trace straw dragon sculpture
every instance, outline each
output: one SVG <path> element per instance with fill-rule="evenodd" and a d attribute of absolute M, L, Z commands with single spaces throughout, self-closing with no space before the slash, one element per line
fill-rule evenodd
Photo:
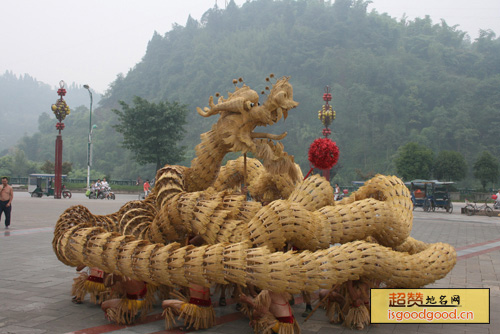
<path fill-rule="evenodd" d="M 221 96 L 215 105 L 211 96 L 208 108 L 196 109 L 203 117 L 220 116 L 209 132 L 202 134 L 191 167 L 167 165 L 157 172 L 155 190 L 143 201 L 133 201 L 126 204 L 117 212 L 109 215 L 93 215 L 82 205 L 69 208 L 59 218 L 54 233 L 53 248 L 60 261 L 70 266 L 87 265 L 157 285 L 186 285 L 193 283 L 208 286 L 213 283 L 253 284 L 259 288 L 296 293 L 302 290 L 312 291 L 363 277 L 383 281 L 389 287 L 421 287 L 447 275 L 456 262 L 456 252 L 450 245 L 442 243 L 426 244 L 410 237 L 413 217 L 409 191 L 397 177 L 377 175 L 350 196 L 338 202 L 334 202 L 332 188 L 326 180 L 316 175 L 302 181 L 302 174 L 278 141 L 287 136 L 253 132 L 256 126 L 273 125 L 299 104 L 293 100 L 293 88 L 285 76 L 274 83 L 264 103 L 259 104 L 259 95 L 247 86 L 238 87 L 225 99 Z M 221 167 L 221 163 L 227 152 L 251 153 L 260 160 L 240 157 Z M 201 235 L 206 245 L 199 247 L 183 246 L 187 236 Z M 255 201 L 246 201 L 246 196 L 234 191 L 244 181 Z M 302 252 L 282 252 L 286 244 L 293 244 Z"/>

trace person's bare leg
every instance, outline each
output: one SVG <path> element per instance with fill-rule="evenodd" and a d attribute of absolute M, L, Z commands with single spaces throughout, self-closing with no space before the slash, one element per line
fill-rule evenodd
<path fill-rule="evenodd" d="M 112 309 L 117 308 L 121 300 L 122 299 L 111 299 L 106 301 L 101 304 L 101 309 L 104 311 L 106 319 L 110 320 L 107 313 L 108 309 Z"/>
<path fill-rule="evenodd" d="M 175 316 L 180 314 L 183 302 L 179 300 L 175 299 L 170 299 L 168 300 L 163 300 L 161 305 L 163 310 L 164 310 L 162 315 L 165 317 L 165 325 L 166 329 L 169 329 L 173 327 L 175 323 Z"/>
<path fill-rule="evenodd" d="M 170 299 L 168 300 L 163 300 L 162 303 L 162 309 L 171 308 L 179 312 L 183 303 L 182 301 L 175 299 Z"/>

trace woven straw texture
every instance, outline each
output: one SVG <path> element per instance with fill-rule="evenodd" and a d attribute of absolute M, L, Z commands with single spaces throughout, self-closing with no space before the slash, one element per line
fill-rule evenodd
<path fill-rule="evenodd" d="M 108 272 L 115 272 L 139 280 L 153 281 L 157 284 L 172 285 L 177 284 L 186 286 L 190 283 L 203 284 L 229 282 L 244 285 L 250 283 L 262 289 L 267 289 L 278 292 L 285 291 L 296 293 L 302 290 L 313 291 L 319 288 L 328 288 L 336 284 L 365 277 L 386 282 L 388 286 L 407 288 L 421 287 L 445 276 L 455 264 L 456 253 L 450 245 L 439 243 L 433 244 L 423 251 L 412 255 L 395 251 L 388 247 L 362 241 L 356 241 L 314 252 L 305 251 L 299 254 L 292 252 L 271 252 L 265 247 L 251 248 L 250 243 L 222 244 L 199 247 L 189 246 L 175 249 L 167 246 L 159 247 L 146 241 L 133 240 L 133 236 L 121 236 L 109 239 L 103 254 L 103 267 Z M 81 258 L 84 264 L 86 260 L 77 254 L 83 245 L 68 247 L 62 256 L 69 264 L 78 265 Z M 147 253 L 152 247 L 156 251 L 150 257 L 153 264 L 137 269 L 135 264 L 144 260 L 142 252 Z M 90 234 L 89 229 L 84 229 L 84 235 Z M 221 263 L 214 263 L 214 259 L 222 259 Z"/>
<path fill-rule="evenodd" d="M 275 123 L 297 105 L 288 78 L 281 78 L 274 84 L 266 101 L 258 106 L 254 92 L 245 85 L 236 88 L 227 99 L 220 98 L 216 105 L 210 97 L 209 107 L 198 111 L 203 116 L 220 115 L 219 119 L 209 132 L 201 135 L 201 142 L 196 148 L 197 155 L 189 167 L 167 165 L 157 172 L 155 190 L 145 200 L 127 203 L 118 212 L 104 216 L 93 215 L 83 206 L 70 207 L 59 217 L 54 233 L 53 248 L 59 260 L 67 265 L 75 266 L 83 264 L 153 284 L 170 286 L 194 283 L 207 286 L 213 283 L 252 284 L 260 288 L 280 292 L 312 291 L 361 278 L 379 280 L 392 287 L 413 288 L 423 286 L 443 277 L 452 269 L 456 261 L 456 251 L 449 245 L 441 243 L 427 244 L 409 237 L 413 219 L 409 190 L 398 177 L 377 175 L 352 195 L 338 202 L 333 202 L 333 190 L 327 181 L 315 175 L 301 182 L 300 171 L 283 149 L 282 143 L 271 142 L 285 136 L 253 132 L 255 127 Z M 264 161 L 240 158 L 221 168 L 222 159 L 228 152 L 251 153 Z M 266 203 L 246 200 L 239 190 L 244 181 L 253 197 Z M 201 236 L 205 245 L 181 247 L 192 236 Z M 300 253 L 280 251 L 290 244 L 300 249 Z"/>

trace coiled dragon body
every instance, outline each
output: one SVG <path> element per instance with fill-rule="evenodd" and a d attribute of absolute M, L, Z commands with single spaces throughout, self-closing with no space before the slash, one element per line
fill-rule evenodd
<path fill-rule="evenodd" d="M 258 126 L 273 125 L 299 104 L 293 100 L 293 90 L 287 77 L 276 80 L 264 104 L 259 104 L 259 95 L 247 86 L 238 87 L 225 99 L 221 97 L 216 105 L 210 96 L 209 107 L 197 112 L 204 117 L 219 115 L 218 121 L 209 132 L 203 134 L 190 167 L 167 165 L 158 171 L 154 192 L 144 200 L 126 203 L 118 212 L 103 216 L 93 215 L 83 206 L 70 207 L 59 217 L 54 234 L 53 245 L 55 253 L 63 263 L 73 266 L 84 264 L 158 285 L 187 285 L 193 283 L 208 286 L 213 283 L 252 284 L 263 289 L 296 293 L 302 290 L 312 291 L 362 277 L 379 280 L 392 287 L 421 287 L 445 276 L 456 263 L 456 251 L 446 243 L 426 244 L 410 237 L 413 218 L 411 201 L 408 190 L 398 177 L 377 175 L 352 195 L 338 202 L 333 201 L 333 190 L 327 181 L 317 175 L 302 181 L 302 173 L 278 141 L 287 136 L 252 132 Z M 256 158 L 239 158 L 221 166 L 224 156 L 230 152 L 252 153 Z M 246 201 L 246 196 L 234 191 L 244 181 L 253 197 L 261 201 Z M 205 244 L 199 247 L 182 245 L 188 236 L 201 236 Z M 302 251 L 282 252 L 289 243 Z"/>

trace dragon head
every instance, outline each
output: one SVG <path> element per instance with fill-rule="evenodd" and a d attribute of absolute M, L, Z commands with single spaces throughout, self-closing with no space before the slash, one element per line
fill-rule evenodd
<path fill-rule="evenodd" d="M 299 103 L 293 100 L 293 89 L 292 85 L 288 82 L 289 78 L 287 77 L 283 77 L 276 82 L 273 86 L 267 99 L 263 105 L 264 109 L 269 111 L 271 118 L 265 125 L 273 124 L 280 120 L 283 116 L 285 120 L 288 115 L 288 111 L 298 106 Z"/>
<path fill-rule="evenodd" d="M 278 141 L 286 137 L 286 132 L 279 135 L 264 133 L 257 133 L 253 130 L 258 126 L 264 126 L 271 125 L 288 116 L 288 111 L 298 106 L 298 102 L 293 100 L 293 89 L 288 77 L 282 77 L 272 86 L 265 102 L 260 105 L 258 93 L 246 85 L 236 87 L 234 93 L 229 93 L 227 99 L 221 96 L 215 105 L 213 95 L 209 99 L 209 108 L 197 108 L 198 113 L 202 116 L 207 117 L 218 114 L 219 119 L 212 129 L 225 150 L 235 152 L 239 151 L 243 153 L 251 152 L 258 158 L 262 159 L 265 167 L 280 166 L 279 171 L 283 171 L 283 166 L 287 165 L 286 170 L 295 170 L 293 163 L 293 158 L 284 152 L 282 143 L 274 144 L 272 140 Z"/>

